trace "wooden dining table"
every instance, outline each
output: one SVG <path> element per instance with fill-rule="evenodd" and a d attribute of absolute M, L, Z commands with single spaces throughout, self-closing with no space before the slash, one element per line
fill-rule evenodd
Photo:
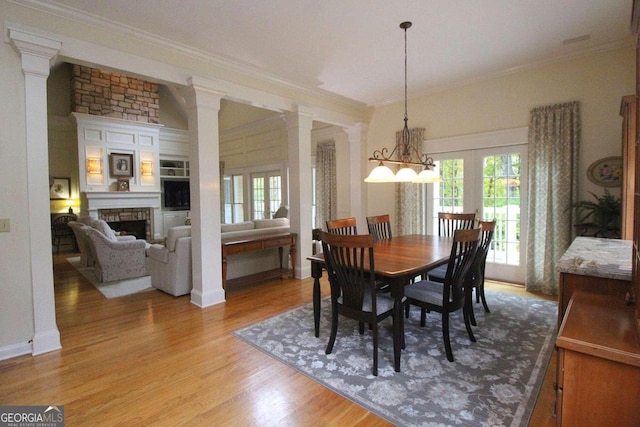
<path fill-rule="evenodd" d="M 452 237 L 445 237 L 429 235 L 403 235 L 380 241 L 374 243 L 374 269 L 376 280 L 382 281 L 389 284 L 391 295 L 394 299 L 394 316 L 401 321 L 394 321 L 394 368 L 396 372 L 400 372 L 400 353 L 403 340 L 401 323 L 402 309 L 402 301 L 404 297 L 404 288 L 412 279 L 433 268 L 446 263 L 449 259 L 453 241 Z M 313 292 L 313 303 L 315 336 L 319 337 L 321 298 L 320 280 L 325 264 L 323 252 L 307 257 L 311 262 L 311 274 L 314 279 Z"/>

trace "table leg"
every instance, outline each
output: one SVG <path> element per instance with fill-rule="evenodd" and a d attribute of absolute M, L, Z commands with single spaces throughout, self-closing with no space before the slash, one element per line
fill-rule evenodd
<path fill-rule="evenodd" d="M 391 289 L 391 293 L 394 299 L 394 308 L 393 335 L 394 357 L 394 368 L 395 372 L 400 372 L 400 366 L 401 352 L 404 341 L 403 314 L 403 306 L 402 301 L 404 297 L 404 281 L 394 281 L 390 283 Z"/>
<path fill-rule="evenodd" d="M 314 280 L 313 287 L 313 306 L 314 324 L 314 328 L 315 336 L 319 338 L 319 326 L 320 320 L 321 302 L 321 298 L 320 279 L 322 276 L 322 267 L 319 263 L 313 262 L 311 264 L 311 274 Z"/>

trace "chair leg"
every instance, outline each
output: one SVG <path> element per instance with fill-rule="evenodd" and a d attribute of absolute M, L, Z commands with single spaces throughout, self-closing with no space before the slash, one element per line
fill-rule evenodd
<path fill-rule="evenodd" d="M 332 321 L 330 337 L 328 344 L 325 351 L 326 354 L 331 354 L 335 341 L 337 333 L 338 325 L 338 317 L 337 306 L 332 306 Z"/>
<path fill-rule="evenodd" d="M 454 362 L 450 340 L 449 329 L 449 313 L 443 313 L 442 316 L 443 340 L 444 338 L 445 349 L 447 358 L 450 362 Z"/>
<path fill-rule="evenodd" d="M 471 305 L 471 304 L 467 305 L 466 301 L 464 306 L 463 309 L 463 316 L 465 324 L 466 329 L 468 333 L 469 337 L 472 342 L 476 342 L 476 340 L 471 327 L 472 321 L 471 323 L 472 312 L 470 315 L 468 307 L 472 310 Z"/>
<path fill-rule="evenodd" d="M 477 294 L 479 294 L 480 298 L 481 298 L 484 309 L 486 313 L 490 313 L 490 311 L 487 304 L 485 295 L 484 290 L 484 283 L 482 283 L 478 286 L 477 290 Z"/>
<path fill-rule="evenodd" d="M 421 318 L 420 323 L 421 327 L 424 327 L 426 323 L 426 317 L 427 309 L 423 307 L 421 307 Z"/>
<path fill-rule="evenodd" d="M 373 370 L 372 372 L 374 376 L 378 376 L 378 323 L 376 322 L 373 326 L 372 330 L 373 338 Z"/>
<path fill-rule="evenodd" d="M 409 302 L 405 302 L 404 306 L 405 310 L 405 317 L 408 318 L 409 318 L 410 306 Z"/>

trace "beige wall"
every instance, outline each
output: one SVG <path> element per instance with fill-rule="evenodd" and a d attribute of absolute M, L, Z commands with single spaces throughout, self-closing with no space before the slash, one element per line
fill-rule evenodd
<path fill-rule="evenodd" d="M 409 127 L 426 127 L 426 139 L 432 139 L 528 126 L 530 109 L 539 106 L 576 100 L 581 102 L 582 132 L 582 142 L 580 156 L 580 188 L 582 197 L 590 197 L 588 190 L 600 195 L 603 190 L 586 179 L 586 170 L 591 163 L 602 157 L 621 155 L 621 118 L 619 114 L 621 97 L 634 92 L 635 78 L 635 47 L 631 45 L 617 49 L 519 72 L 408 100 Z M 393 146 L 396 131 L 402 128 L 403 102 L 375 109 L 368 133 L 368 154 L 377 148 Z M 368 215 L 385 214 L 393 204 L 393 184 L 368 184 Z"/>

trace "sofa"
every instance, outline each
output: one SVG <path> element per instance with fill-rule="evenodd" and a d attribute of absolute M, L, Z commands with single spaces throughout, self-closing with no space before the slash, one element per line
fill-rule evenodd
<path fill-rule="evenodd" d="M 191 235 L 191 226 L 187 225 L 185 226 L 178 226 L 169 228 L 164 246 L 156 244 L 152 244 L 147 250 L 148 261 L 151 278 L 151 285 L 155 288 L 174 296 L 180 296 L 190 293 L 192 286 Z"/>
<path fill-rule="evenodd" d="M 137 239 L 133 236 L 120 236 L 103 220 L 97 220 L 85 217 L 75 222 L 70 222 L 69 225 L 74 232 L 80 250 L 82 267 L 93 267 L 97 278 L 101 282 L 107 282 L 144 276 L 149 274 L 146 263 L 146 249 L 148 245 L 144 239 Z"/>
<path fill-rule="evenodd" d="M 175 296 L 183 295 L 189 293 L 192 288 L 191 247 L 191 225 L 170 228 L 164 245 L 153 244 L 147 249 L 152 285 L 158 289 Z M 222 242 L 236 239 L 251 238 L 263 235 L 290 232 L 289 218 L 274 218 L 221 225 L 221 238 Z M 227 268 L 227 278 L 231 279 L 257 273 L 278 267 L 280 262 L 278 249 L 250 253 L 233 255 L 228 259 Z"/>

